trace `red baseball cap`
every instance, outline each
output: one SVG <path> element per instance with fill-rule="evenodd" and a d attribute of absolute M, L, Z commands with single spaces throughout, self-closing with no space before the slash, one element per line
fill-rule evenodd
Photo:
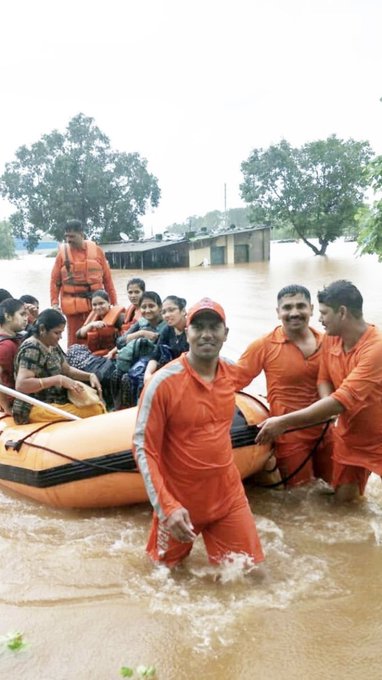
<path fill-rule="evenodd" d="M 225 324 L 226 320 L 225 313 L 221 305 L 207 297 L 205 297 L 198 302 L 193 305 L 188 311 L 187 316 L 187 326 L 191 323 L 196 314 L 200 313 L 198 312 L 209 311 L 214 312 Z"/>

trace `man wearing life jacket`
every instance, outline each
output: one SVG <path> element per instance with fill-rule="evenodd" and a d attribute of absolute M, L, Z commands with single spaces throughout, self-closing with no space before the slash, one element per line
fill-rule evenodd
<path fill-rule="evenodd" d="M 116 304 L 117 298 L 108 263 L 102 249 L 93 242 L 84 239 L 83 227 L 79 220 L 71 220 L 66 223 L 65 234 L 66 243 L 60 246 L 51 275 L 50 293 L 52 307 L 60 307 L 67 318 L 68 347 L 76 342 L 76 332 L 84 323 L 91 309 L 91 293 L 100 289 L 106 289 L 112 305 Z"/>

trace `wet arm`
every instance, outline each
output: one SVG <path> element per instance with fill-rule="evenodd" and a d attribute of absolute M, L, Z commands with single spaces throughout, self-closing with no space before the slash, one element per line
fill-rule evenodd
<path fill-rule="evenodd" d="M 327 420 L 342 413 L 345 409 L 336 399 L 328 396 L 303 409 L 278 417 L 273 417 L 266 420 L 258 425 L 261 429 L 256 438 L 256 443 L 261 444 L 265 444 L 273 441 L 288 429 L 298 428 L 315 424 L 316 423 Z"/>

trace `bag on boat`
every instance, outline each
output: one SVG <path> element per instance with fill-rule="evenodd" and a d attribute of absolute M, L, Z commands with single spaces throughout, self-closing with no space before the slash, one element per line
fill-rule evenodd
<path fill-rule="evenodd" d="M 69 401 L 74 405 L 78 407 L 89 406 L 95 404 L 102 403 L 102 402 L 96 389 L 85 383 L 82 383 L 83 389 L 81 392 L 77 392 L 68 388 L 67 392 Z"/>
<path fill-rule="evenodd" d="M 117 368 L 124 373 L 128 372 L 131 367 L 141 358 L 145 356 L 151 355 L 155 347 L 155 343 L 147 338 L 141 337 L 143 338 L 137 338 L 131 341 L 118 351 L 116 361 Z"/>
<path fill-rule="evenodd" d="M 130 385 L 130 397 L 132 406 L 137 404 L 137 403 L 144 384 L 144 377 L 147 365 L 150 360 L 150 355 L 140 358 L 132 367 L 131 367 L 127 373 Z"/>

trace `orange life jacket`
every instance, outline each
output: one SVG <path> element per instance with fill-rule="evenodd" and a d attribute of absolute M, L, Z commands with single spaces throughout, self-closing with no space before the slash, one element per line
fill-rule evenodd
<path fill-rule="evenodd" d="M 142 315 L 140 309 L 131 304 L 126 311 L 124 322 L 121 328 L 121 333 L 125 333 L 133 324 L 137 322 Z"/>
<path fill-rule="evenodd" d="M 87 312 L 91 310 L 91 293 L 99 289 L 103 289 L 103 269 L 101 264 L 97 259 L 97 247 L 95 243 L 91 241 L 83 241 L 86 248 L 86 259 L 83 261 L 75 261 L 72 255 L 71 248 L 66 244 L 61 244 L 59 247 L 64 264 L 61 268 L 61 309 L 65 315 L 72 315 Z"/>
<path fill-rule="evenodd" d="M 125 312 L 124 308 L 120 306 L 112 306 L 102 320 L 106 324 L 104 327 L 97 329 L 93 329 L 88 332 L 86 338 L 83 339 L 90 350 L 94 354 L 104 356 L 115 346 L 115 340 L 120 331 L 115 326 L 119 316 Z M 92 311 L 86 320 L 84 325 L 89 323 L 98 319 L 96 312 Z"/>

